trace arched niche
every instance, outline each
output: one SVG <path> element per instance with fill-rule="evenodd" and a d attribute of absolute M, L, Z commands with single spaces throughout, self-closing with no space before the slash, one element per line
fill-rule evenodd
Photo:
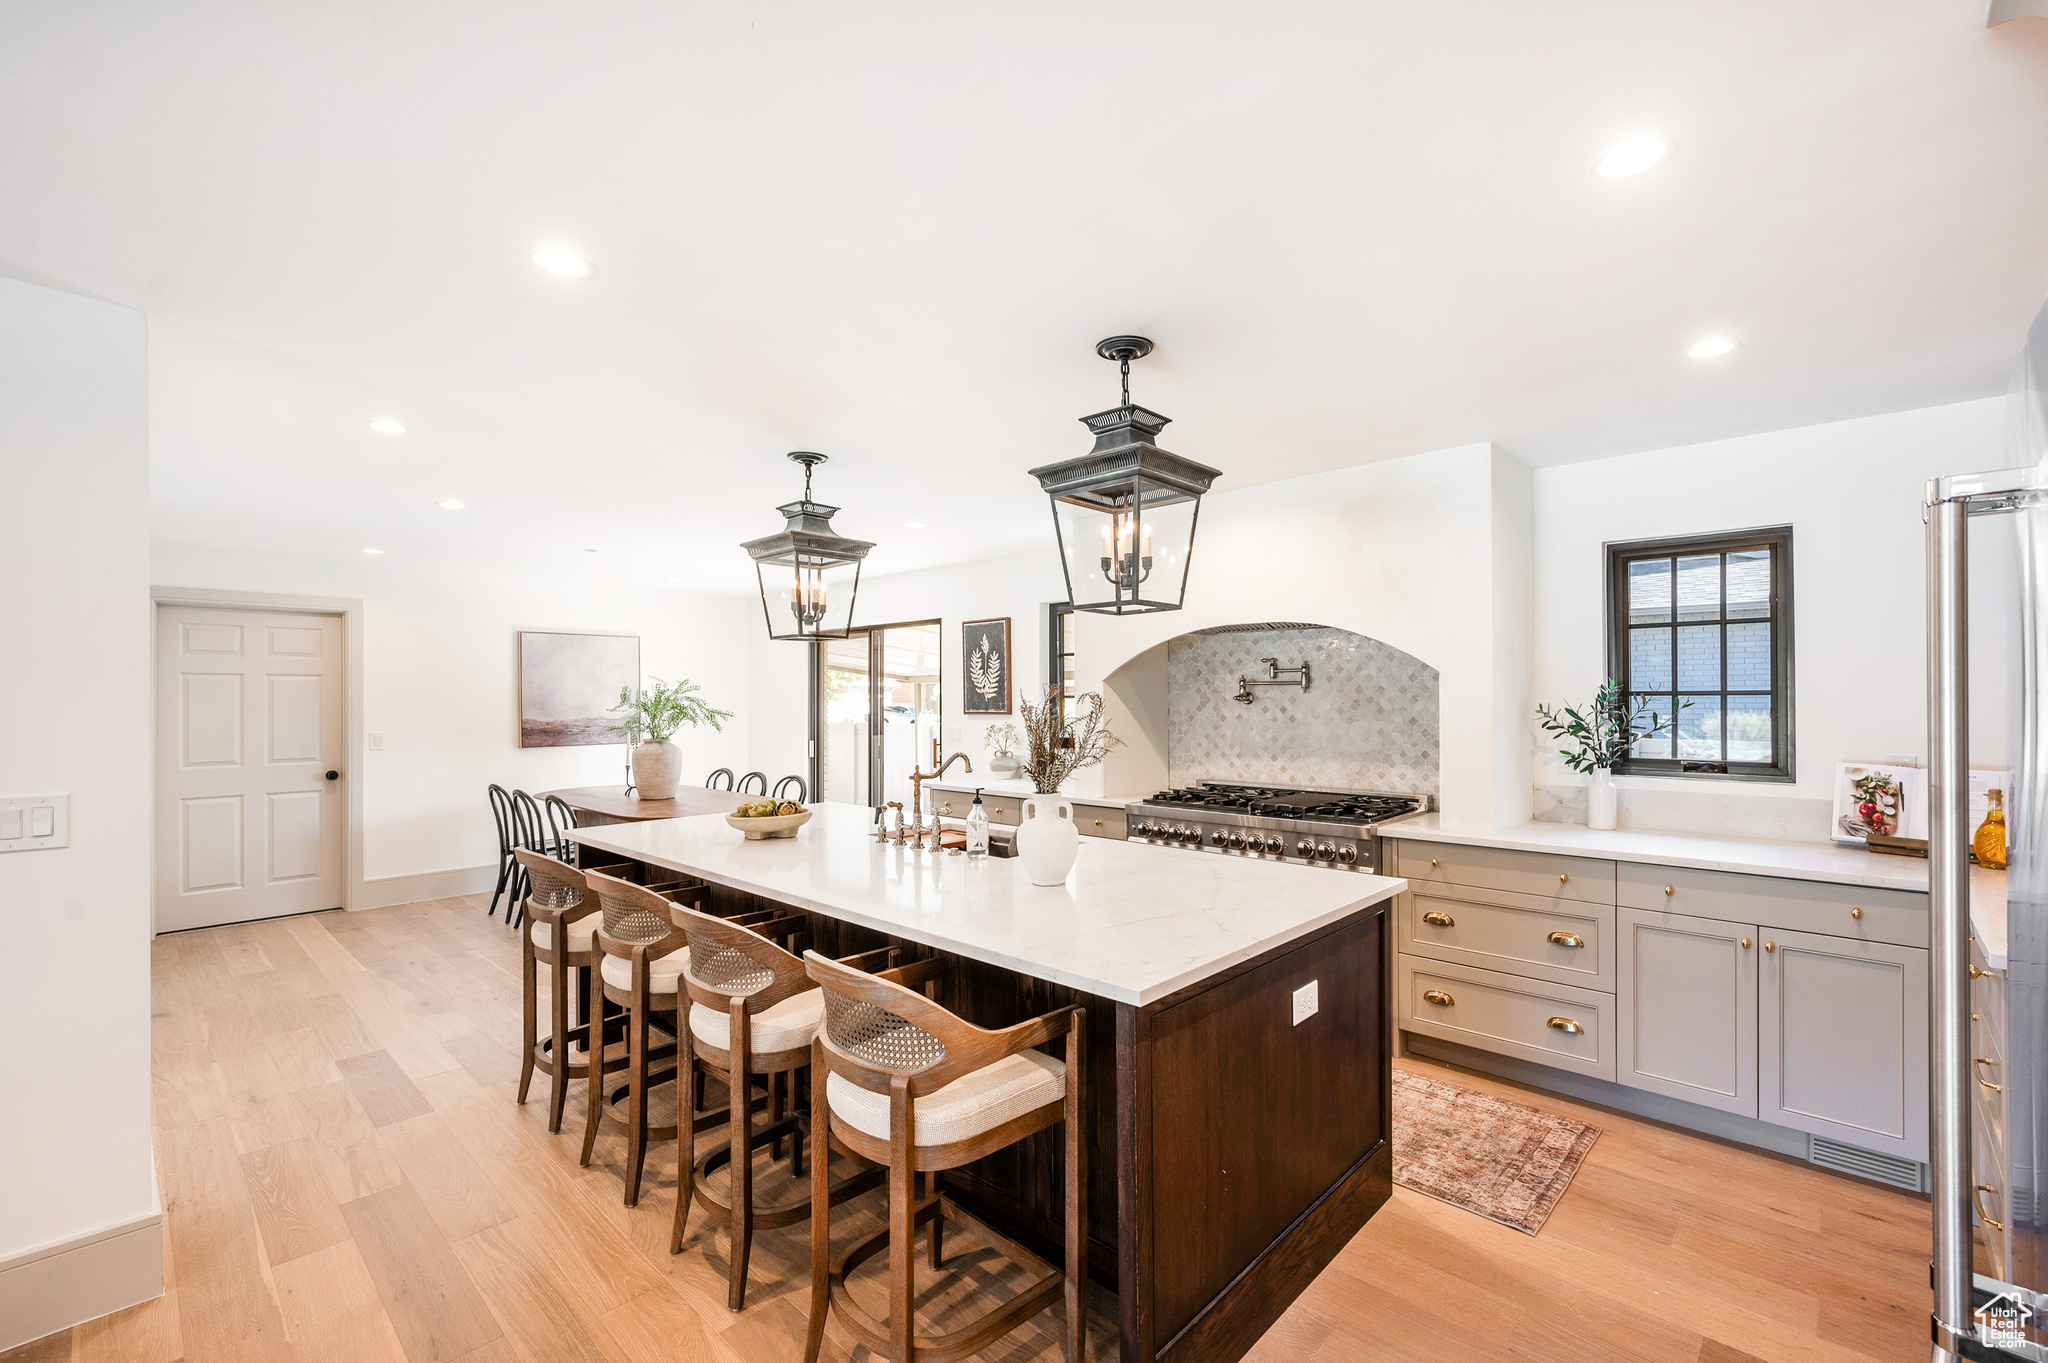
<path fill-rule="evenodd" d="M 1101 793 L 1130 796 L 1207 779 L 1437 795 L 1441 731 L 1438 670 L 1413 655 L 1355 631 L 1303 622 L 1262 622 L 1208 627 L 1183 633 L 1135 653 L 1108 673 L 1101 686 L 1111 730 L 1124 742 L 1101 766 Z M 1250 704 L 1236 700 L 1241 676 L 1264 677 L 1266 657 L 1277 657 L 1283 669 L 1307 662 L 1313 679 L 1307 692 L 1291 686 L 1252 687 Z"/>

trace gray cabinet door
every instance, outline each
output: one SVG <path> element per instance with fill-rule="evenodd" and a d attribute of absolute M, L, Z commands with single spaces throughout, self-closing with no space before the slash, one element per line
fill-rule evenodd
<path fill-rule="evenodd" d="M 1927 1160 L 1927 1019 L 1928 953 L 1924 949 L 1830 936 L 1765 929 L 1767 950 L 1759 964 L 1760 1119 L 1774 1124 L 1830 1137 L 1855 1146 L 1920 1161 Z"/>
<path fill-rule="evenodd" d="M 1752 1118 L 1758 1116 L 1758 947 L 1756 926 L 1624 907 L 1618 911 L 1618 989 L 1617 1082 Z"/>

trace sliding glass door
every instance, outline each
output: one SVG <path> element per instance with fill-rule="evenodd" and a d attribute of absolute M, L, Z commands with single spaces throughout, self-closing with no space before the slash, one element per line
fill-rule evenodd
<path fill-rule="evenodd" d="M 929 759 L 941 729 L 940 654 L 942 630 L 937 620 L 857 629 L 847 639 L 822 641 L 818 648 L 818 788 L 823 799 L 878 807 L 889 801 L 900 801 L 908 808 L 911 797 L 910 772 Z"/>

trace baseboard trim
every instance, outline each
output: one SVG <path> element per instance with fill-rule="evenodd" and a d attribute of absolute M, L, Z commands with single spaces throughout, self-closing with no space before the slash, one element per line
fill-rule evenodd
<path fill-rule="evenodd" d="M 160 1211 L 126 1222 L 32 1249 L 0 1261 L 0 1353 L 163 1294 L 163 1229 Z"/>
<path fill-rule="evenodd" d="M 496 884 L 499 869 L 494 865 L 481 866 L 365 880 L 358 908 L 378 908 L 479 893 L 490 893 Z"/>

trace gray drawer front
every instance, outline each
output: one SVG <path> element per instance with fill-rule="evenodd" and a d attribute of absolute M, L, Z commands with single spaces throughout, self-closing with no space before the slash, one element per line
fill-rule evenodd
<path fill-rule="evenodd" d="M 1089 805 L 1077 802 L 1074 807 L 1076 823 L 1082 835 L 1124 840 L 1127 836 L 1127 825 L 1125 811 L 1119 807 Z"/>
<path fill-rule="evenodd" d="M 1585 902 L 1611 904 L 1615 902 L 1615 863 L 1607 861 L 1535 852 L 1418 841 L 1398 841 L 1393 874 L 1407 878 L 1418 887 L 1457 887 L 1558 897 Z"/>
<path fill-rule="evenodd" d="M 1410 954 L 1607 992 L 1615 989 L 1614 907 L 1557 898 L 1463 889 L 1448 893 L 1432 888 L 1416 888 L 1402 898 L 1399 950 Z M 1548 940 L 1553 933 L 1569 935 L 1584 944 L 1576 947 Z"/>
<path fill-rule="evenodd" d="M 1398 1025 L 1411 1031 L 1612 1081 L 1615 1076 L 1614 995 L 1402 954 L 1399 958 Z M 1577 1035 L 1549 1026 L 1552 1017 L 1572 1020 L 1585 1030 Z M 1451 999 L 1447 1005 L 1424 997 L 1434 991 Z"/>
<path fill-rule="evenodd" d="M 984 794 L 982 800 L 984 811 L 992 824 L 1015 825 L 1021 821 L 1021 796 L 1001 796 Z M 931 792 L 931 808 L 936 815 L 954 819 L 965 819 L 971 811 L 973 796 L 941 791 Z"/>
<path fill-rule="evenodd" d="M 1924 948 L 1929 942 L 1927 899 L 1923 894 L 1745 874 L 1623 863 L 1618 866 L 1617 891 L 1621 906 L 1753 924 L 1764 930 L 1779 929 Z"/>

